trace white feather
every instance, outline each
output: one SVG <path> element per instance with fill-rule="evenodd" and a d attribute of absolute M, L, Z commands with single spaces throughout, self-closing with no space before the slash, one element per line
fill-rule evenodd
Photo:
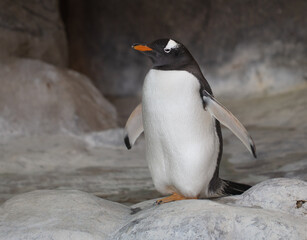
<path fill-rule="evenodd" d="M 165 50 L 170 50 L 174 48 L 178 48 L 179 46 L 179 44 L 173 40 L 171 39 L 170 39 L 164 49 Z"/>
<path fill-rule="evenodd" d="M 143 107 L 142 111 L 146 145 L 146 156 L 153 181 L 157 190 L 165 194 L 171 193 L 175 191 L 182 194 L 187 197 L 206 196 L 208 192 L 209 183 L 215 171 L 219 148 L 219 142 L 215 127 L 215 120 L 208 112 L 203 110 L 202 100 L 199 94 L 200 85 L 198 80 L 191 74 L 185 71 L 173 71 L 150 70 L 146 77 L 144 82 L 142 103 Z"/>
<path fill-rule="evenodd" d="M 132 147 L 137 139 L 141 134 L 144 130 L 143 126 L 142 111 L 142 104 L 139 104 L 133 111 L 129 117 L 126 124 L 125 129 L 126 132 L 129 138 L 129 139 L 131 146 Z"/>
<path fill-rule="evenodd" d="M 206 103 L 206 107 L 212 116 L 213 116 L 229 129 L 237 136 L 250 152 L 253 156 L 254 154 L 253 149 L 255 149 L 255 145 L 251 137 L 245 128 L 237 118 L 225 107 L 220 103 L 212 96 L 207 92 L 206 91 L 206 95 L 203 96 L 203 99 Z"/>

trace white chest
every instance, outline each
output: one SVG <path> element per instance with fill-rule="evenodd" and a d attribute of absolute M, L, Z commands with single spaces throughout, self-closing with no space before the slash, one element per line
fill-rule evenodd
<path fill-rule="evenodd" d="M 217 155 L 218 153 L 218 142 L 215 130 L 215 121 L 210 114 L 203 109 L 202 101 L 199 93 L 200 87 L 199 81 L 191 74 L 185 71 L 172 71 L 150 70 L 145 79 L 143 90 L 142 107 L 143 105 L 143 120 L 146 143 L 146 156 L 155 185 L 160 192 L 166 192 L 170 188 L 192 196 L 195 192 L 199 192 L 208 185 L 215 169 Z"/>
<path fill-rule="evenodd" d="M 143 90 L 143 104 L 146 104 L 145 108 L 151 108 L 148 110 L 161 111 L 167 110 L 170 111 L 180 113 L 180 109 L 184 110 L 185 108 L 189 108 L 189 109 L 201 106 L 201 99 L 199 93 L 200 85 L 198 80 L 191 74 L 185 71 L 172 71 L 150 70 L 145 79 Z M 169 114 L 162 114 L 166 116 Z M 193 105 L 190 104 L 197 104 Z"/>

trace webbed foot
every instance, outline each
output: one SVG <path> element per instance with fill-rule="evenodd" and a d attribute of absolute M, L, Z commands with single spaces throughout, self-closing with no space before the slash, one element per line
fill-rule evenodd
<path fill-rule="evenodd" d="M 161 205 L 161 204 L 170 202 L 182 200 L 193 199 L 197 199 L 197 197 L 193 198 L 188 198 L 182 195 L 175 192 L 171 195 L 167 197 L 160 199 L 155 202 L 155 205 Z"/>

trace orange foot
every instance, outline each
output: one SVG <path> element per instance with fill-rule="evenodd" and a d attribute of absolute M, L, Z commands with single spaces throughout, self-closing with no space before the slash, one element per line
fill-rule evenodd
<path fill-rule="evenodd" d="M 171 195 L 167 197 L 157 200 L 156 203 L 158 205 L 165 203 L 171 202 L 174 201 L 182 200 L 193 199 L 197 199 L 196 197 L 194 198 L 187 198 L 175 192 L 176 193 L 174 193 Z"/>

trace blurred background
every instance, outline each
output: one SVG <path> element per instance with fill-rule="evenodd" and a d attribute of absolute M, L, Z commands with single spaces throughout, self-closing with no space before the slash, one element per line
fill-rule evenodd
<path fill-rule="evenodd" d="M 255 141 L 259 157 L 255 162 L 239 141 L 227 130 L 223 130 L 225 147 L 221 175 L 225 178 L 253 184 L 272 177 L 287 177 L 307 179 L 307 30 L 307 2 L 303 0 L 261 0 L 243 1 L 209 0 L 131 1 L 75 0 L 0 0 L 0 203 L 18 193 L 39 189 L 77 189 L 94 193 L 99 196 L 128 204 L 159 196 L 153 187 L 145 159 L 143 139 L 139 140 L 134 149 L 128 152 L 123 145 L 123 126 L 131 111 L 139 103 L 143 80 L 150 66 L 150 61 L 131 49 L 132 43 L 147 43 L 160 38 L 171 38 L 182 42 L 196 59 L 215 94 L 241 121 L 251 133 Z"/>

